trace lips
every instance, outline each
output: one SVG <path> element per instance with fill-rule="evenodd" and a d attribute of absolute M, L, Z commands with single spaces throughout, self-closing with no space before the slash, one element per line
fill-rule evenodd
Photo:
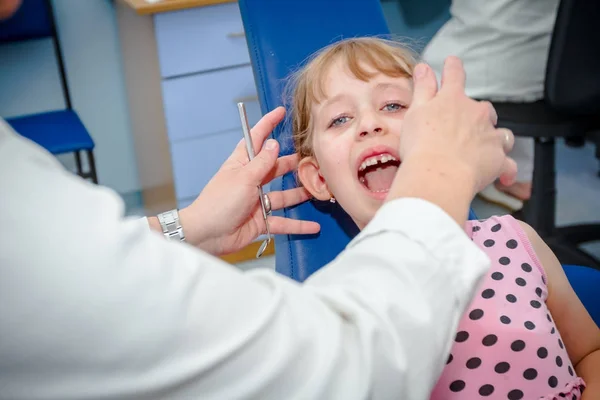
<path fill-rule="evenodd" d="M 392 184 L 399 166 L 401 162 L 396 151 L 388 147 L 383 146 L 379 146 L 368 149 L 362 153 L 357 162 L 357 178 L 360 183 L 373 197 L 380 198 L 384 198 Z"/>

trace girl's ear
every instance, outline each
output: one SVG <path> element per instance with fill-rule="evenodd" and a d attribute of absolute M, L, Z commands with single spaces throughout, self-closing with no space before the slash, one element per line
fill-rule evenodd
<path fill-rule="evenodd" d="M 297 171 L 298 172 L 298 176 L 302 184 L 316 199 L 324 201 L 331 199 L 331 194 L 323 176 L 320 173 L 320 168 L 318 163 L 313 156 L 303 158 L 299 163 Z"/>

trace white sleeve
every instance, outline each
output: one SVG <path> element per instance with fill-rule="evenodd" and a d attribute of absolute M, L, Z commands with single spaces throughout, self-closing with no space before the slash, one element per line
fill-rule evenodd
<path fill-rule="evenodd" d="M 123 218 L 123 204 L 112 191 L 82 182 L 59 168 L 50 156 L 27 143 L 0 134 L 0 176 L 2 221 L 0 231 L 0 399 L 366 399 L 426 399 L 444 363 L 457 321 L 490 262 L 454 223 L 438 208 L 419 200 L 400 200 L 387 205 L 341 256 L 301 285 L 271 271 L 253 271 L 246 274 L 185 244 L 170 242 L 138 220 Z"/>

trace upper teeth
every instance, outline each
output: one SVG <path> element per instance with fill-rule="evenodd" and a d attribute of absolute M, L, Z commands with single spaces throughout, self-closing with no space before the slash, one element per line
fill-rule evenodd
<path fill-rule="evenodd" d="M 391 155 L 386 153 L 387 154 L 382 154 L 370 157 L 364 160 L 361 164 L 359 168 L 359 172 L 364 170 L 369 166 L 375 165 L 378 163 L 385 163 L 389 161 L 398 161 L 395 157 Z"/>

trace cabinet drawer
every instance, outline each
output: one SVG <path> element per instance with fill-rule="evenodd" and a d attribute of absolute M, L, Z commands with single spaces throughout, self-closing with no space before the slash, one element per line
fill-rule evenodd
<path fill-rule="evenodd" d="M 195 8 L 172 12 L 156 14 L 154 18 L 155 30 L 161 74 L 163 78 L 249 63 L 249 55 L 239 8 L 237 2 Z"/>
<path fill-rule="evenodd" d="M 189 205 L 201 191 L 219 169 L 232 152 L 242 137 L 240 130 L 234 130 L 207 137 L 202 137 L 171 144 L 171 151 L 176 195 L 179 205 Z M 265 185 L 264 190 L 269 191 L 269 185 Z"/>
<path fill-rule="evenodd" d="M 202 137 L 170 144 L 173 167 L 174 181 L 177 200 L 189 197 L 196 197 L 218 170 L 231 153 L 242 137 L 241 131 L 234 130 L 207 137 Z"/>
<path fill-rule="evenodd" d="M 246 105 L 249 123 L 252 127 L 261 118 L 261 113 L 251 67 L 243 67 L 172 79 L 162 82 L 163 96 L 167 129 L 170 141 L 175 141 L 209 135 L 234 129 L 239 129 L 238 138 L 242 137 L 240 120 L 236 102 L 242 99 Z"/>

